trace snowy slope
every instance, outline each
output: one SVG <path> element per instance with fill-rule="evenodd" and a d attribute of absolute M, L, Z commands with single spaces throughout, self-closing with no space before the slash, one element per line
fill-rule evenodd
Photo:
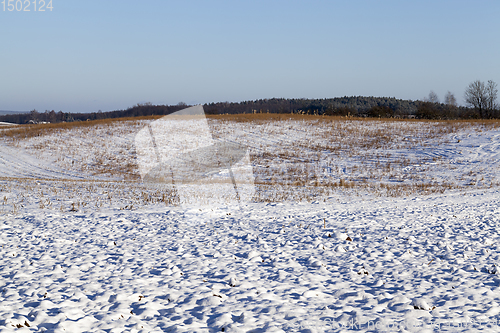
<path fill-rule="evenodd" d="M 0 141 L 0 332 L 239 332 L 468 331 L 497 332 L 500 309 L 499 259 L 500 225 L 499 187 L 500 131 L 494 127 L 466 126 L 432 135 L 434 123 L 342 123 L 332 132 L 332 124 L 308 122 L 228 123 L 216 120 L 211 125 L 217 137 L 253 146 L 252 162 L 257 181 L 288 176 L 293 181 L 306 177 L 308 172 L 324 183 L 346 179 L 357 183 L 353 187 L 331 186 L 329 191 L 300 202 L 291 197 L 278 197 L 280 187 L 269 181 L 257 190 L 269 192 L 273 200 L 262 200 L 263 194 L 248 205 L 214 207 L 170 206 L 164 195 L 136 181 L 122 181 L 126 172 L 134 172 L 133 137 L 145 122 L 139 121 L 92 129 L 74 129 L 14 142 L 7 139 Z M 425 196 L 409 190 L 396 196 L 380 191 L 390 184 L 436 184 L 454 184 Z M 320 187 L 299 184 L 289 191 L 312 191 Z M 381 137 L 381 128 L 392 133 L 390 138 Z M 349 131 L 353 135 L 348 142 L 340 137 Z M 375 187 L 363 185 L 363 177 Z"/>
<path fill-rule="evenodd" d="M 14 148 L 0 141 L 0 177 L 42 178 L 55 179 L 83 179 L 83 177 L 74 172 L 69 172 L 56 165 L 54 161 L 39 159 L 21 148 Z"/>
<path fill-rule="evenodd" d="M 214 138 L 249 146 L 256 183 L 262 185 L 274 184 L 273 189 L 278 194 L 268 195 L 262 191 L 258 194 L 266 200 L 280 199 L 279 187 L 293 185 L 293 190 L 287 190 L 283 195 L 293 197 L 290 193 L 295 190 L 304 191 L 300 186 L 319 186 L 323 188 L 306 189 L 307 194 L 298 197 L 309 198 L 337 191 L 339 182 L 354 185 L 358 191 L 381 195 L 397 195 L 421 192 L 419 186 L 438 192 L 451 188 L 477 187 L 484 188 L 500 185 L 500 128 L 492 126 L 487 127 L 478 123 L 411 122 L 347 121 L 299 121 L 294 119 L 262 123 L 256 122 L 231 122 L 218 119 L 208 119 Z M 151 122 L 147 120 L 127 121 L 61 131 L 10 143 L 42 160 L 50 161 L 52 165 L 91 179 L 118 179 L 141 180 L 137 165 L 134 138 L 141 128 Z"/>
<path fill-rule="evenodd" d="M 109 210 L 81 213 L 64 213 L 32 210 L 4 218 L 1 240 L 2 302 L 0 320 L 5 324 L 1 331 L 15 331 L 12 326 L 28 323 L 32 332 L 43 328 L 57 332 L 111 331 L 150 332 L 175 331 L 212 332 L 224 330 L 228 332 L 271 331 L 301 332 L 307 329 L 319 332 L 336 331 L 347 325 L 373 326 L 380 332 L 389 325 L 417 326 L 412 331 L 430 330 L 436 325 L 461 325 L 463 332 L 477 323 L 497 319 L 500 312 L 500 293 L 498 276 L 500 229 L 498 189 L 465 194 L 461 193 L 414 198 L 344 202 L 289 204 L 250 204 L 240 209 L 233 207 L 203 210 L 195 208 L 185 211 L 158 207 L 133 211 Z M 494 327 L 485 331 L 498 331 Z"/>

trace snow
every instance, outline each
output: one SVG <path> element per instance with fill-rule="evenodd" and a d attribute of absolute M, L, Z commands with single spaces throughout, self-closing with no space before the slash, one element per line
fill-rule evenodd
<path fill-rule="evenodd" d="M 92 148 L 88 134 L 77 129 L 14 142 L 4 139 L 0 141 L 0 318 L 0 332 L 258 332 L 405 331 L 498 331 L 500 284 L 497 268 L 500 263 L 500 210 L 497 180 L 500 151 L 500 132 L 496 129 L 461 128 L 414 148 L 388 146 L 377 152 L 395 159 L 404 154 L 428 171 L 418 174 L 416 164 L 409 163 L 397 168 L 417 175 L 418 181 L 454 181 L 455 187 L 426 194 L 412 193 L 395 196 L 374 192 L 372 187 L 335 188 L 322 196 L 315 194 L 313 200 L 258 201 L 217 206 L 186 205 L 173 206 L 157 200 L 158 195 L 137 181 L 126 181 L 116 170 L 127 162 L 123 154 L 108 163 L 113 172 L 93 174 L 91 158 L 103 152 L 110 156 L 126 148 L 145 123 L 128 123 L 112 133 L 118 139 Z M 264 125 L 263 131 L 280 133 L 279 125 L 297 135 L 299 128 L 316 124 L 285 122 L 265 125 L 236 123 L 217 129 L 228 136 L 249 133 Z M 371 170 L 354 154 L 340 158 L 337 163 L 350 169 L 343 174 L 353 178 L 379 170 Z M 270 137 L 282 144 L 271 145 L 263 140 L 254 142 L 255 149 L 284 150 L 291 138 L 278 135 Z M 270 174 L 265 159 L 254 154 L 252 163 L 257 180 Z M 444 156 L 439 163 L 419 158 L 432 153 Z M 320 162 L 333 164 L 337 155 L 325 152 Z M 376 182 L 389 182 L 390 174 L 379 173 Z M 69 146 L 46 148 L 49 142 L 65 142 Z M 64 154 L 79 142 L 82 151 Z M 107 129 L 97 127 L 90 135 L 102 135 Z M 359 125 L 379 127 L 378 122 Z M 359 154 L 371 155 L 369 150 L 360 150 Z M 320 133 L 309 144 L 319 142 Z M 45 144 L 34 151 L 32 147 L 41 143 Z M 300 158 L 308 158 L 306 148 Z M 365 168 L 351 168 L 357 163 Z M 273 191 L 268 186 L 259 191 Z M 74 167 L 69 158 L 78 161 Z M 281 162 L 275 161 L 277 171 Z"/>
<path fill-rule="evenodd" d="M 5 126 L 17 126 L 17 124 L 10 123 L 4 122 L 0 122 L 0 127 Z"/>

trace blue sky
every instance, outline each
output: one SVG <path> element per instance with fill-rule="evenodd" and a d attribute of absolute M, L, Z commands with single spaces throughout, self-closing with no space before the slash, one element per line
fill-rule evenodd
<path fill-rule="evenodd" d="M 462 104 L 464 88 L 473 80 L 493 80 L 500 84 L 500 1 L 257 1 L 164 1 L 156 0 L 142 1 L 52 0 L 53 10 L 42 12 L 21 12 L 4 10 L 0 2 L 0 110 L 51 110 L 71 112 L 88 112 L 122 109 L 144 102 L 156 104 L 198 103 L 248 100 L 277 97 L 294 98 L 325 98 L 354 95 L 395 97 L 405 99 L 423 99 L 432 89 L 442 99 L 449 89 Z"/>

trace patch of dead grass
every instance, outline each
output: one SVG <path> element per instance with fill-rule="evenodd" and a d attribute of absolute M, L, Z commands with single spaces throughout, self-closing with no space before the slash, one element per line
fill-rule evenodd
<path fill-rule="evenodd" d="M 401 196 L 440 193 L 453 189 L 466 189 L 472 186 L 494 186 L 492 181 L 482 179 L 478 181 L 471 178 L 479 177 L 471 171 L 455 182 L 436 182 L 424 172 L 430 163 L 447 163 L 439 156 L 421 157 L 417 159 L 407 156 L 406 152 L 438 143 L 447 144 L 451 134 L 470 128 L 478 132 L 500 127 L 500 120 L 463 120 L 449 121 L 339 117 L 289 114 L 264 114 L 208 115 L 208 121 L 216 139 L 227 139 L 246 144 L 250 147 L 257 191 L 255 201 L 272 202 L 292 200 L 310 201 L 336 193 L 370 193 L 380 196 Z M 0 131 L 0 137 L 12 140 L 26 140 L 79 129 L 91 133 L 98 128 L 107 130 L 110 136 L 121 136 L 116 130 L 123 128 L 129 134 L 141 126 L 143 120 L 152 121 L 163 116 L 138 117 L 55 124 L 25 125 Z M 130 141 L 119 156 L 96 150 L 94 161 L 86 164 L 78 160 L 76 166 L 87 174 L 119 176 L 128 181 L 140 181 L 134 154 L 126 155 L 134 148 Z M 134 194 L 117 191 L 116 197 L 136 196 L 126 207 L 135 207 L 146 204 L 175 202 L 176 194 L 142 190 Z M 254 132 L 257 138 L 255 142 L 242 141 L 241 128 Z M 402 170 L 412 165 L 422 165 L 422 172 L 411 174 L 402 174 Z M 43 141 L 33 143 L 33 149 L 40 150 L 48 149 Z M 66 150 L 64 140 L 56 144 Z M 46 201 L 40 201 L 46 206 Z"/>

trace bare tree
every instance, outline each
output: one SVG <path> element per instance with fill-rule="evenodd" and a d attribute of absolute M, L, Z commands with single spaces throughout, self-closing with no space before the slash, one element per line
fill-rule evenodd
<path fill-rule="evenodd" d="M 30 120 L 35 123 L 37 123 L 39 120 L 39 114 L 36 109 L 34 109 L 30 111 Z"/>
<path fill-rule="evenodd" d="M 490 80 L 486 83 L 477 80 L 471 83 L 470 83 L 465 92 L 465 100 L 467 104 L 477 109 L 481 118 L 488 118 L 493 116 L 495 111 L 498 106 L 496 102 L 498 92 L 497 85 L 494 81 Z"/>
<path fill-rule="evenodd" d="M 485 84 L 479 80 L 477 80 L 469 84 L 465 91 L 465 102 L 469 105 L 475 108 L 479 111 L 479 116 L 483 119 L 483 114 L 486 107 L 486 91 Z"/>
<path fill-rule="evenodd" d="M 434 91 L 431 90 L 429 94 L 428 98 L 425 99 L 426 102 L 437 103 L 439 103 L 439 99 L 437 95 Z"/>
<path fill-rule="evenodd" d="M 498 105 L 496 102 L 497 97 L 498 93 L 497 85 L 494 81 L 490 80 L 489 80 L 486 85 L 486 93 L 487 97 L 486 106 L 490 114 L 490 116 L 493 116 L 498 107 Z"/>
<path fill-rule="evenodd" d="M 449 91 L 448 91 L 446 95 L 445 96 L 445 104 L 448 104 L 446 105 L 456 107 L 457 105 L 456 99 L 454 95 L 454 94 Z"/>

